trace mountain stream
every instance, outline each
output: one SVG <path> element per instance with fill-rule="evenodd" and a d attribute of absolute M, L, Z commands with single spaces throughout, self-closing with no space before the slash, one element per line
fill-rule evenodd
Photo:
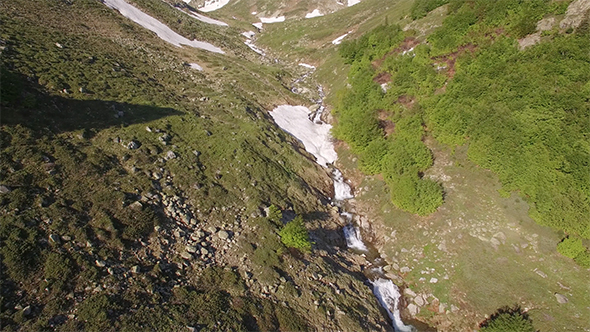
<path fill-rule="evenodd" d="M 354 214 L 345 211 L 346 207 L 346 200 L 353 198 L 351 187 L 346 183 L 341 172 L 333 165 L 337 158 L 330 133 L 331 125 L 324 123 L 321 119 L 324 108 L 322 104 L 323 92 L 319 87 L 320 100 L 316 101 L 319 107 L 316 112 L 311 112 L 307 107 L 301 106 L 282 105 L 275 108 L 270 114 L 281 129 L 289 133 L 302 142 L 306 150 L 316 157 L 317 163 L 324 167 L 331 169 L 332 177 L 334 184 L 334 194 L 333 203 L 341 209 L 341 217 L 349 223 L 342 229 L 349 249 L 356 253 L 361 254 L 371 263 L 371 268 L 365 270 L 365 274 L 372 286 L 374 294 L 380 303 L 386 310 L 393 323 L 393 327 L 396 332 L 405 332 L 416 331 L 413 326 L 404 324 L 400 317 L 399 304 L 401 295 L 399 289 L 392 281 L 385 277 L 382 269 L 385 263 L 376 249 L 363 241 L 360 230 L 353 222 Z"/>

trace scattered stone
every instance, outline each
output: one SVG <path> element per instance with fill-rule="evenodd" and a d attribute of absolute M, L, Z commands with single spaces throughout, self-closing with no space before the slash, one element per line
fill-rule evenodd
<path fill-rule="evenodd" d="M 147 127 L 145 128 L 147 132 L 152 132 L 152 130 L 149 126 L 145 126 Z"/>
<path fill-rule="evenodd" d="M 454 313 L 459 311 L 459 308 L 454 305 L 451 305 L 451 312 Z"/>
<path fill-rule="evenodd" d="M 197 157 L 199 157 L 201 153 L 202 152 L 200 152 L 196 150 L 192 151 L 192 153 Z"/>
<path fill-rule="evenodd" d="M 12 191 L 10 187 L 4 185 L 0 185 L 0 193 L 2 194 L 6 194 L 11 192 Z"/>
<path fill-rule="evenodd" d="M 101 260 L 96 260 L 95 262 L 96 266 L 100 267 L 104 267 L 106 266 L 106 262 Z"/>
<path fill-rule="evenodd" d="M 63 49 L 63 45 L 57 42 L 55 43 L 56 47 L 57 47 L 61 49 Z"/>
<path fill-rule="evenodd" d="M 193 254 L 196 253 L 197 249 L 196 247 L 191 245 L 187 245 L 185 248 L 185 250 L 189 253 Z"/>
<path fill-rule="evenodd" d="M 400 271 L 402 273 L 407 273 L 411 272 L 411 269 L 409 267 L 405 266 L 401 268 Z"/>
<path fill-rule="evenodd" d="M 217 234 L 218 237 L 223 240 L 227 240 L 229 238 L 229 234 L 228 232 L 224 230 L 220 230 Z"/>
<path fill-rule="evenodd" d="M 414 304 L 409 304 L 407 307 L 408 310 L 410 315 L 413 317 L 414 317 L 419 313 L 420 309 L 419 307 Z"/>
<path fill-rule="evenodd" d="M 121 143 L 121 139 L 119 137 L 115 137 L 114 139 L 113 137 L 113 142 L 117 144 Z"/>
<path fill-rule="evenodd" d="M 438 312 L 441 314 L 445 313 L 446 309 L 446 304 L 444 303 L 440 303 L 438 307 Z"/>
<path fill-rule="evenodd" d="M 130 271 L 133 273 L 139 273 L 140 271 L 140 267 L 137 265 L 136 265 L 132 267 Z"/>
<path fill-rule="evenodd" d="M 207 255 L 209 253 L 207 249 L 203 247 L 200 251 L 201 251 L 201 255 Z"/>
<path fill-rule="evenodd" d="M 127 149 L 134 150 L 134 149 L 138 149 L 140 146 L 139 142 L 138 142 L 134 140 L 133 140 L 127 144 Z"/>
<path fill-rule="evenodd" d="M 567 297 L 563 295 L 558 293 L 554 293 L 555 296 L 558 303 L 563 304 L 568 303 L 568 299 Z"/>
<path fill-rule="evenodd" d="M 60 242 L 60 238 L 59 236 L 55 234 L 51 234 L 49 237 L 49 239 L 52 243 L 59 244 Z"/>
<path fill-rule="evenodd" d="M 436 278 L 431 278 L 430 281 L 430 283 L 437 283 L 438 281 L 438 279 Z"/>
<path fill-rule="evenodd" d="M 181 253 L 181 257 L 184 259 L 189 260 L 193 258 L 192 254 L 186 251 L 185 251 Z"/>

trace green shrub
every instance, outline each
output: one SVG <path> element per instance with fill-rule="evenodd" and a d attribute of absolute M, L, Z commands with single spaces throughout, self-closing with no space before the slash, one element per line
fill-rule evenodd
<path fill-rule="evenodd" d="M 567 237 L 562 240 L 557 246 L 557 251 L 563 255 L 570 258 L 574 259 L 575 258 L 586 251 L 586 248 L 584 247 L 580 238 L 572 237 Z"/>
<path fill-rule="evenodd" d="M 480 324 L 480 332 L 534 332 L 536 331 L 527 313 L 523 312 L 520 307 L 510 308 L 506 307 L 499 310 L 487 320 Z"/>
<path fill-rule="evenodd" d="M 308 233 L 301 216 L 297 216 L 296 218 L 288 223 L 283 227 L 279 233 L 281 240 L 286 246 L 298 249 L 304 252 L 311 252 L 311 244 Z"/>

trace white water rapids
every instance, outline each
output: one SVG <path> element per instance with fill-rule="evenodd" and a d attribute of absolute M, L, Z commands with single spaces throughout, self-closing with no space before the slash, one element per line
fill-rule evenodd
<path fill-rule="evenodd" d="M 316 162 L 326 168 L 334 163 L 337 157 L 330 133 L 331 125 L 322 122 L 321 114 L 324 110 L 321 99 L 318 103 L 320 107 L 316 113 L 312 113 L 307 107 L 301 106 L 282 105 L 275 108 L 270 114 L 280 128 L 289 133 L 302 142 L 306 150 L 316 157 Z M 377 273 L 378 277 L 370 277 L 370 281 L 373 286 L 373 291 L 379 302 L 386 310 L 393 323 L 394 331 L 399 332 L 407 332 L 414 331 L 413 326 L 405 325 L 401 319 L 399 309 L 399 300 L 401 296 L 398 287 L 390 280 L 385 278 L 381 273 Z M 350 222 L 343 230 L 348 247 L 353 250 L 365 253 L 370 252 L 362 239 L 360 230 L 352 224 L 353 214 L 344 211 L 341 215 Z M 345 200 L 353 198 L 351 187 L 346 183 L 340 170 L 334 167 L 332 171 L 332 176 L 334 184 L 334 200 L 338 204 Z M 320 98 L 324 97 L 320 87 Z"/>

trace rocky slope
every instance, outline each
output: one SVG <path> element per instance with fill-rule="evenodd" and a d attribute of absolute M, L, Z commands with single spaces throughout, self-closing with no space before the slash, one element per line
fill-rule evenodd
<path fill-rule="evenodd" d="M 327 330 L 370 331 L 390 329 L 385 315 L 363 280 L 361 260 L 346 251 L 339 216 L 329 203 L 333 191 L 331 180 L 299 143 L 276 128 L 266 110 L 276 102 L 307 102 L 284 87 L 290 75 L 285 69 L 239 58 L 243 53 L 256 60 L 231 27 L 214 28 L 190 17 L 176 22 L 179 34 L 213 43 L 225 51 L 225 55 L 170 44 L 97 1 L 39 3 L 16 1 L 2 2 L 2 73 L 1 182 L 2 329 L 7 331 L 56 330 L 233 330 Z M 297 214 L 304 216 L 314 246 L 311 254 L 284 247 L 277 231 Z M 160 10 L 156 18 L 165 23 L 183 14 L 169 6 L 159 7 L 161 2 L 137 1 L 136 5 L 147 12 Z"/>

